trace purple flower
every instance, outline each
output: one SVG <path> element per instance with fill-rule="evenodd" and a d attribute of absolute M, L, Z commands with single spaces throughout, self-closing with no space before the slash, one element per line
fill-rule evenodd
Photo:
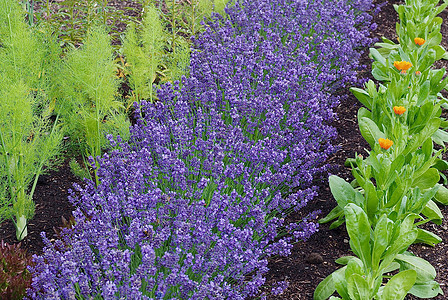
<path fill-rule="evenodd" d="M 227 19 L 215 14 L 202 34 L 195 38 L 189 76 L 176 83 L 162 85 L 158 92 L 159 102 L 136 105 L 136 124 L 130 128 L 131 138 L 127 144 L 119 138 L 107 137 L 113 149 L 100 160 L 98 169 L 99 185 L 87 181 L 84 187 L 75 184 L 70 200 L 78 207 L 74 214 L 77 223 L 73 229 L 63 231 L 60 239 L 53 243 L 43 236 L 46 246 L 43 255 L 35 258 L 33 286 L 28 295 L 38 299 L 87 297 L 142 299 L 243 299 L 258 294 L 268 268 L 267 258 L 273 255 L 289 255 L 294 241 L 305 240 L 318 229 L 312 214 L 298 224 L 283 224 L 288 212 L 302 209 L 317 193 L 312 178 L 328 169 L 324 161 L 335 148 L 330 143 L 337 133 L 329 124 L 334 118 L 333 108 L 341 99 L 331 94 L 348 84 L 355 83 L 359 48 L 369 44 L 370 16 L 364 12 L 371 9 L 371 0 L 304 1 L 268 0 L 255 1 L 241 0 L 226 9 Z M 287 286 L 280 282 L 272 293 L 279 293 Z M 280 235 L 285 229 L 290 231 L 289 235 Z"/>

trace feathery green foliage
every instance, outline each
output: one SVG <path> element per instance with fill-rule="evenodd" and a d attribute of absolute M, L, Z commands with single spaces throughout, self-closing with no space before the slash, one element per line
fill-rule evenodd
<path fill-rule="evenodd" d="M 63 72 L 64 78 L 61 84 L 61 94 L 57 103 L 57 110 L 61 115 L 65 127 L 73 142 L 77 140 L 83 155 L 95 157 L 100 156 L 107 143 L 105 133 L 119 134 L 125 139 L 128 135 L 129 122 L 123 112 L 123 103 L 117 99 L 116 93 L 119 83 L 116 76 L 116 67 L 113 60 L 113 50 L 110 44 L 110 37 L 102 26 L 95 26 L 88 33 L 84 45 L 79 49 L 75 49 L 68 53 Z"/>
<path fill-rule="evenodd" d="M 157 75 L 158 66 L 161 62 L 163 55 L 163 50 L 165 34 L 161 23 L 158 10 L 152 4 L 146 8 L 147 12 L 143 21 L 143 28 L 139 34 L 134 23 L 129 24 L 123 44 L 124 53 L 127 61 L 129 74 L 129 82 L 134 94 L 132 100 L 138 102 L 142 99 L 148 99 L 153 103 L 153 85 Z"/>
<path fill-rule="evenodd" d="M 34 205 L 32 198 L 39 175 L 54 162 L 60 151 L 62 135 L 58 127 L 50 122 L 51 110 L 49 106 L 49 98 L 46 92 L 48 82 L 44 76 L 46 64 L 44 58 L 47 53 L 44 44 L 40 43 L 35 32 L 30 31 L 24 22 L 24 18 L 18 2 L 13 0 L 0 0 L 0 74 L 0 137 L 0 221 L 6 218 L 13 218 L 16 226 L 16 236 L 19 241 L 27 235 L 27 221 L 34 213 Z M 31 191 L 29 188 L 32 183 Z"/>
<path fill-rule="evenodd" d="M 152 102 L 156 99 L 153 91 L 154 85 L 167 81 L 180 80 L 181 76 L 188 76 L 188 68 L 190 60 L 190 37 L 196 35 L 204 29 L 202 23 L 205 18 L 209 18 L 213 12 L 223 12 L 226 0 L 198 0 L 180 1 L 172 0 L 146 0 L 142 2 L 144 15 L 142 24 L 129 23 L 123 44 L 123 53 L 126 59 L 126 71 L 133 94 L 127 104 L 128 109 L 134 101 L 138 102 L 143 99 L 148 99 Z"/>

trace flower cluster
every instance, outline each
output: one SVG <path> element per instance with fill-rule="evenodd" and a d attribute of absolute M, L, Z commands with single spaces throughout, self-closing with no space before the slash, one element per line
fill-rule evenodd
<path fill-rule="evenodd" d="M 191 61 L 190 77 L 176 83 L 163 85 L 158 92 L 159 103 L 151 104 L 143 101 L 136 109 L 137 120 L 128 143 L 108 136 L 113 149 L 101 159 L 97 173 L 101 184 L 87 183 L 85 187 L 77 186 L 70 200 L 79 208 L 75 211 L 76 227 L 61 232 L 61 239 L 52 244 L 43 234 L 46 247 L 43 255 L 35 258 L 33 289 L 29 291 L 29 297 L 38 299 L 89 297 L 140 299 L 241 299 L 257 294 L 267 271 L 267 257 L 274 255 L 289 255 L 293 241 L 305 240 L 317 230 L 313 213 L 300 224 L 284 225 L 285 212 L 302 208 L 317 192 L 312 183 L 313 176 L 324 170 L 323 163 L 333 148 L 330 142 L 337 132 L 325 123 L 333 119 L 332 107 L 339 101 L 328 94 L 346 83 L 355 81 L 356 58 L 360 55 L 353 49 L 368 42 L 367 31 L 369 19 L 363 11 L 371 8 L 370 0 L 338 1 L 339 5 L 330 5 L 328 0 L 316 1 L 308 5 L 302 1 L 243 0 L 226 9 L 228 19 L 215 15 L 206 32 L 197 37 Z M 279 293 L 288 285 L 282 282 L 272 292 Z M 289 231 L 291 235 L 279 236 L 281 230 Z"/>

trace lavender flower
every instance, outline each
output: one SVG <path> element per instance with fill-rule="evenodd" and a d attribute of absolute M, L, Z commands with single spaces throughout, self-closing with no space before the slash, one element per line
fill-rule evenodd
<path fill-rule="evenodd" d="M 159 103 L 151 104 L 143 101 L 136 109 L 137 123 L 132 127 L 129 143 L 108 135 L 113 150 L 103 156 L 97 173 L 101 183 L 97 188 L 92 181 L 81 187 L 76 184 L 70 198 L 77 209 L 74 213 L 77 224 L 72 230 L 65 230 L 54 244 L 44 237 L 46 247 L 43 255 L 35 258 L 36 266 L 31 269 L 35 277 L 28 297 L 38 299 L 88 297 L 143 299 L 243 299 L 257 294 L 267 271 L 267 258 L 273 255 L 289 255 L 294 241 L 305 240 L 317 230 L 312 214 L 300 224 L 283 224 L 288 212 L 302 209 L 317 192 L 311 181 L 315 175 L 326 170 L 324 161 L 335 148 L 330 144 L 337 132 L 327 124 L 334 118 L 332 108 L 340 99 L 330 94 L 346 84 L 356 82 L 357 49 L 369 43 L 368 32 L 369 18 L 365 11 L 371 8 L 371 1 L 330 1 L 268 0 L 256 1 L 240 0 L 227 7 L 228 19 L 215 14 L 206 31 L 194 40 L 195 46 L 191 59 L 190 76 L 176 83 L 163 85 L 158 92 Z M 286 283 L 279 283 L 272 293 L 279 293 L 286 287 Z M 283 230 L 289 230 L 290 235 L 279 235 Z"/>

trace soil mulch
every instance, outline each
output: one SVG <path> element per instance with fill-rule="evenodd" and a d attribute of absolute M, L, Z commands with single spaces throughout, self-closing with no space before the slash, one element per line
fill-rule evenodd
<path fill-rule="evenodd" d="M 269 272 L 266 277 L 266 283 L 262 290 L 269 294 L 270 288 L 275 282 L 287 280 L 290 284 L 283 294 L 276 296 L 268 295 L 268 299 L 312 299 L 314 291 L 319 282 L 339 267 L 335 262 L 337 258 L 351 254 L 345 224 L 334 230 L 329 230 L 329 224 L 322 224 L 318 233 L 314 234 L 308 241 L 295 244 L 291 254 L 287 257 L 276 257 L 269 260 Z M 40 233 L 44 231 L 51 240 L 56 238 L 54 228 L 62 226 L 62 217 L 68 220 L 74 207 L 68 202 L 68 189 L 72 187 L 74 182 L 82 182 L 72 174 L 67 161 L 55 171 L 41 177 L 36 188 L 34 199 L 36 206 L 35 216 L 30 222 L 28 228 L 28 235 L 21 243 L 22 247 L 32 254 L 42 254 L 43 244 Z M 349 168 L 344 167 L 344 163 L 347 158 L 353 158 L 357 154 L 367 155 L 366 149 L 370 148 L 359 132 L 356 116 L 358 110 L 361 106 L 355 97 L 347 93 L 347 97 L 335 110 L 338 117 L 332 124 L 338 131 L 339 135 L 335 143 L 340 149 L 328 159 L 327 163 L 332 164 L 331 172 L 349 181 L 353 178 Z M 448 270 L 447 266 L 448 256 L 448 222 L 446 217 L 441 225 L 426 224 L 423 228 L 431 231 L 442 237 L 443 241 L 435 247 L 430 247 L 420 244 L 412 245 L 409 250 L 418 256 L 427 260 L 436 268 L 437 274 L 436 281 L 440 283 L 445 295 L 448 295 Z M 336 206 L 328 185 L 328 179 L 324 177 L 316 180 L 319 190 L 319 195 L 302 211 L 289 217 L 289 222 L 297 222 L 303 216 L 312 211 L 321 210 L 319 217 L 323 217 Z M 398 17 L 392 5 L 401 3 L 401 1 L 390 0 L 373 19 L 379 27 L 371 34 L 377 38 L 384 36 L 392 40 L 396 40 L 395 27 Z M 12 221 L 6 221 L 0 224 L 0 239 L 12 244 L 17 242 L 15 238 L 15 230 Z M 447 10 L 440 15 L 444 20 L 442 27 L 442 45 L 448 50 L 447 39 L 448 35 Z M 360 64 L 367 65 L 366 69 L 360 72 L 360 77 L 370 77 L 371 61 L 365 51 Z M 437 69 L 448 65 L 446 61 L 436 63 Z M 113 5 L 117 8 L 122 7 L 121 1 L 115 0 Z M 444 216 L 448 217 L 448 207 L 441 207 Z M 375 4 L 382 3 L 386 0 L 374 0 Z M 433 299 L 445 299 L 445 296 L 439 296 Z M 406 299 L 417 299 L 412 296 L 407 296 Z"/>

